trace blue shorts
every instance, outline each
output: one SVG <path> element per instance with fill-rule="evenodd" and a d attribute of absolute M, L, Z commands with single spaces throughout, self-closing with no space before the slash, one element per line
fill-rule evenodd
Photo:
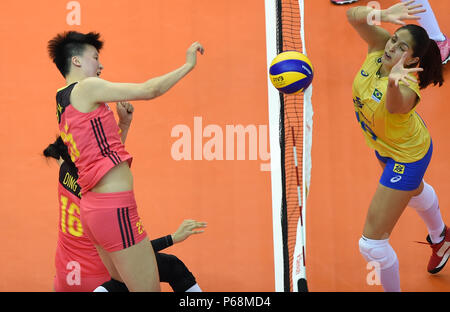
<path fill-rule="evenodd" d="M 425 156 L 419 161 L 408 163 L 397 162 L 391 158 L 379 156 L 379 152 L 375 151 L 376 157 L 382 162 L 386 164 L 385 168 L 380 179 L 380 183 L 384 186 L 394 189 L 399 190 L 409 191 L 417 189 L 420 185 L 432 156 L 433 146 L 431 141 L 429 149 Z"/>

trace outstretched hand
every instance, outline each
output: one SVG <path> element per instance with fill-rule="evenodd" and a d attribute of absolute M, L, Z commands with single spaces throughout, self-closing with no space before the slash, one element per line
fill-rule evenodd
<path fill-rule="evenodd" d="M 410 86 L 410 85 L 407 80 L 409 80 L 415 83 L 417 83 L 416 79 L 409 75 L 409 73 L 423 71 L 423 69 L 421 68 L 404 68 L 404 63 L 406 59 L 406 56 L 407 52 L 404 52 L 400 60 L 393 66 L 389 75 L 389 81 L 394 82 L 395 86 L 398 87 L 400 81 L 401 81 L 406 84 L 404 85 Z"/>
<path fill-rule="evenodd" d="M 195 229 L 202 228 L 206 228 L 207 224 L 206 222 L 199 222 L 195 220 L 184 220 L 183 222 L 174 234 L 172 234 L 172 239 L 174 244 L 183 241 L 191 235 L 195 234 L 199 234 L 204 232 L 204 230 L 200 230 L 194 231 Z"/>
<path fill-rule="evenodd" d="M 194 42 L 188 49 L 186 55 L 186 63 L 193 68 L 194 67 L 195 67 L 197 60 L 197 52 L 198 52 L 203 55 L 204 51 L 204 49 L 202 45 L 198 42 Z"/>
<path fill-rule="evenodd" d="M 421 18 L 415 15 L 427 11 L 424 9 L 418 9 L 422 7 L 421 3 L 417 5 L 412 4 L 416 1 L 412 0 L 411 1 L 399 3 L 392 6 L 383 11 L 384 15 L 383 21 L 401 25 L 405 25 L 405 21 L 404 23 L 403 20 L 417 20 Z"/>

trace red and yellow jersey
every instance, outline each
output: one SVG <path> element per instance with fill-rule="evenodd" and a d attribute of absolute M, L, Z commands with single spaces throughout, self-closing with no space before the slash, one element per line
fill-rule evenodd
<path fill-rule="evenodd" d="M 70 274 L 75 268 L 79 269 L 80 276 L 96 276 L 109 274 L 102 262 L 94 245 L 89 239 L 83 229 L 80 216 L 80 200 L 81 196 L 80 187 L 77 182 L 77 171 L 74 167 L 63 162 L 60 169 L 58 188 L 59 212 L 59 225 L 58 238 L 55 259 L 56 270 L 61 273 Z"/>
<path fill-rule="evenodd" d="M 78 169 L 79 178 L 78 182 L 82 189 L 83 194 L 88 191 L 97 184 L 102 177 L 113 167 L 124 161 L 128 161 L 130 166 L 132 157 L 125 149 L 121 141 L 119 128 L 112 112 L 107 104 L 103 103 L 94 111 L 87 113 L 80 112 L 73 107 L 70 102 L 70 94 L 77 83 L 74 83 L 58 90 L 56 97 L 57 103 L 57 115 L 61 137 L 68 148 L 72 160 Z"/>
<path fill-rule="evenodd" d="M 363 129 L 363 133 L 367 143 L 370 147 L 376 150 L 382 157 L 389 157 L 397 161 L 406 163 L 418 161 L 427 153 L 431 140 L 429 133 L 423 121 L 414 109 L 405 114 L 392 114 L 387 111 L 385 104 L 388 81 L 388 77 L 379 77 L 377 73 L 381 66 L 381 57 L 385 51 L 377 51 L 369 54 L 355 78 L 353 84 L 353 101 L 357 119 Z M 419 87 L 417 83 L 409 82 L 411 88 L 417 95 L 420 99 Z"/>

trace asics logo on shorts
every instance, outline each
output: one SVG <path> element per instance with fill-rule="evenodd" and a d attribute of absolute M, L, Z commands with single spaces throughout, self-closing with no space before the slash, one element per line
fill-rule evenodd
<path fill-rule="evenodd" d="M 401 180 L 403 178 L 399 175 L 396 176 L 391 178 L 390 181 L 391 183 L 395 183 Z"/>
<path fill-rule="evenodd" d="M 118 208 L 117 211 L 118 221 L 119 225 L 124 249 L 128 247 L 132 246 L 136 243 L 135 242 L 133 231 L 130 220 L 128 208 Z"/>

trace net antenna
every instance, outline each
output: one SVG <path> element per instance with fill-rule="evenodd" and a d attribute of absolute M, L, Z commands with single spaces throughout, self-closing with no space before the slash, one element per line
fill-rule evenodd
<path fill-rule="evenodd" d="M 311 101 L 312 85 L 302 93 L 294 95 L 286 95 L 279 92 L 272 86 L 268 75 L 269 120 L 270 137 L 271 165 L 272 199 L 274 245 L 275 291 L 307 292 L 308 288 L 306 274 L 306 201 L 310 182 L 311 164 L 312 123 L 313 111 Z M 304 32 L 304 0 L 265 0 L 266 20 L 267 69 L 276 55 L 285 51 L 294 50 L 307 55 L 305 47 Z"/>

